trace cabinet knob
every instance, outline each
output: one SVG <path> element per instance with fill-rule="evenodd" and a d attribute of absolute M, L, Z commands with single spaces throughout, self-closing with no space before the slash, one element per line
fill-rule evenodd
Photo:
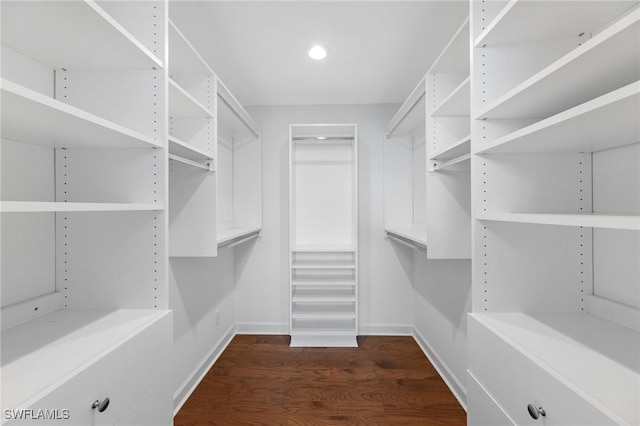
<path fill-rule="evenodd" d="M 111 400 L 107 397 L 102 400 L 103 401 L 97 400 L 95 400 L 92 405 L 92 409 L 98 409 L 98 412 L 103 412 L 108 408 L 110 401 Z"/>
<path fill-rule="evenodd" d="M 527 408 L 529 413 L 532 418 L 537 420 L 540 416 L 546 416 L 546 414 L 545 410 L 541 407 L 537 407 L 532 404 L 528 404 Z"/>

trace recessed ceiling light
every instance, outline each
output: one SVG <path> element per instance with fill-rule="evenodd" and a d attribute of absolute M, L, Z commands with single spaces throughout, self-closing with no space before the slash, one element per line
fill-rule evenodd
<path fill-rule="evenodd" d="M 311 48 L 308 53 L 309 57 L 310 57 L 315 60 L 320 60 L 324 59 L 327 55 L 327 49 L 324 47 L 320 45 L 316 45 Z"/>

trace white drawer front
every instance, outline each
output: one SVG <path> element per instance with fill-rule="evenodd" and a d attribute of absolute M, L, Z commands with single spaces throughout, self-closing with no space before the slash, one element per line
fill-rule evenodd
<path fill-rule="evenodd" d="M 592 425 L 612 425 L 616 423 L 587 401 L 533 362 L 512 346 L 472 317 L 469 317 L 469 370 L 517 425 L 560 425 L 564 426 L 573 425 L 585 426 Z M 530 416 L 527 408 L 528 404 L 543 408 L 547 415 L 536 420 Z"/>
<path fill-rule="evenodd" d="M 469 372 L 467 383 L 467 424 L 470 426 L 514 426 L 514 423 L 510 420 L 508 416 L 486 391 L 477 381 L 473 375 Z"/>
<path fill-rule="evenodd" d="M 90 367 L 80 371 L 69 380 L 49 393 L 31 406 L 34 415 L 38 416 L 42 410 L 57 410 L 56 418 L 16 420 L 7 423 L 7 425 L 114 425 L 171 366 L 172 321 L 171 314 L 167 314 L 104 356 L 98 359 Z M 102 412 L 92 409 L 92 402 L 106 397 L 111 398 L 108 407 Z M 52 359 L 52 368 L 56 367 Z"/>
<path fill-rule="evenodd" d="M 173 375 L 172 374 L 173 370 L 170 368 L 154 386 L 146 392 L 143 396 L 125 416 L 118 421 L 117 426 L 171 426 L 173 423 L 173 401 L 171 389 Z"/>

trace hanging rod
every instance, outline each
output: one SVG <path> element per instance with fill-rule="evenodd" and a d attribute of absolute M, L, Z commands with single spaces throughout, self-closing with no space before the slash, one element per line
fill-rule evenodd
<path fill-rule="evenodd" d="M 218 252 L 223 250 L 228 249 L 247 241 L 251 240 L 251 239 L 259 237 L 260 230 L 255 230 L 255 231 L 248 233 L 218 244 Z"/>
<path fill-rule="evenodd" d="M 425 244 L 419 243 L 415 241 L 405 237 L 399 235 L 389 231 L 387 231 L 387 236 L 391 239 L 411 248 L 416 249 L 425 253 L 427 252 L 427 247 Z"/>

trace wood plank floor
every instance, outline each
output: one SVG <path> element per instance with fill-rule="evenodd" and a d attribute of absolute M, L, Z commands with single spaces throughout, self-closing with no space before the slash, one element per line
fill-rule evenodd
<path fill-rule="evenodd" d="M 177 426 L 241 424 L 250 425 L 332 425 L 336 424 L 365 425 L 393 425 L 397 424 L 436 425 L 466 425 L 466 414 L 412 337 L 367 336 L 358 338 L 359 348 L 289 348 L 289 336 L 262 336 L 238 335 L 232 341 L 173 420 Z"/>

